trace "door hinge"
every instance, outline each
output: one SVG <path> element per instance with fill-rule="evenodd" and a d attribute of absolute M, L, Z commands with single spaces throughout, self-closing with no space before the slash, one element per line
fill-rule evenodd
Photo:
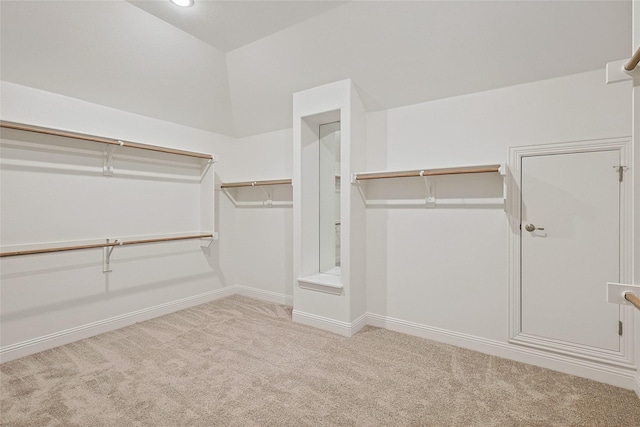
<path fill-rule="evenodd" d="M 622 336 L 623 334 L 623 322 L 621 321 L 619 321 L 619 327 L 618 332 L 619 336 Z"/>
<path fill-rule="evenodd" d="M 616 169 L 619 175 L 619 182 L 623 182 L 624 172 L 629 169 L 628 168 L 627 166 L 614 166 L 614 169 Z"/>

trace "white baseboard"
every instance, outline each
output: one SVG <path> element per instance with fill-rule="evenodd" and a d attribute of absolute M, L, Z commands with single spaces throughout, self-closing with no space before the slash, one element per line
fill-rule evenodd
<path fill-rule="evenodd" d="M 572 357 L 446 330 L 373 313 L 365 313 L 352 322 L 344 322 L 293 309 L 293 321 L 348 337 L 353 335 L 365 326 L 369 325 L 457 346 L 586 378 L 635 391 L 640 399 L 640 374 L 634 369 L 605 365 Z M 235 285 L 170 302 L 32 339 L 0 348 L 0 363 L 12 360 L 133 324 L 201 304 L 237 294 L 265 301 L 292 306 L 294 301 L 292 296 L 239 285 Z"/>
<path fill-rule="evenodd" d="M 628 389 L 634 390 L 634 376 L 637 390 L 639 386 L 635 369 L 605 365 L 564 355 L 552 353 L 534 349 L 437 328 L 372 313 L 367 313 L 367 321 L 369 325 L 445 343 L 520 362 L 534 365 Z"/>
<path fill-rule="evenodd" d="M 236 294 L 269 302 L 290 306 L 293 306 L 293 296 L 249 287 L 241 285 L 232 286 Z"/>
<path fill-rule="evenodd" d="M 237 292 L 233 287 L 227 287 L 177 300 L 91 323 L 6 346 L 0 348 L 0 363 L 5 362 L 90 337 L 124 327 L 160 316 L 233 295 Z"/>
<path fill-rule="evenodd" d="M 0 363 L 16 359 L 80 340 L 128 326 L 137 323 L 205 303 L 237 294 L 269 302 L 292 306 L 294 297 L 286 295 L 239 285 L 235 285 L 215 290 L 154 306 L 106 319 L 75 327 L 6 346 L 0 348 Z"/>
<path fill-rule="evenodd" d="M 364 327 L 368 325 L 368 313 L 365 313 L 359 317 L 351 323 L 351 335 L 354 335 Z"/>
<path fill-rule="evenodd" d="M 362 328 L 367 325 L 367 314 L 362 315 L 352 322 L 344 322 L 312 314 L 299 311 L 294 309 L 292 313 L 292 320 L 295 322 L 325 330 L 344 336 L 350 337 Z"/>

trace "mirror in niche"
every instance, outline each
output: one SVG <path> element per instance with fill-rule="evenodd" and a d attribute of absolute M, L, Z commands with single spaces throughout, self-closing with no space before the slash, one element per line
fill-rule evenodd
<path fill-rule="evenodd" d="M 340 200 L 340 122 L 326 123 L 319 126 L 319 261 L 319 273 L 340 275 L 340 233 L 341 223 Z"/>

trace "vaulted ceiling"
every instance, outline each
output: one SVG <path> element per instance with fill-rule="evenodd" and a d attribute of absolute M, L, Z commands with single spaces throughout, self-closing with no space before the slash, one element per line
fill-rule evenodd
<path fill-rule="evenodd" d="M 291 127 L 293 92 L 351 77 L 369 111 L 379 110 L 593 70 L 603 70 L 607 62 L 627 58 L 631 52 L 631 1 L 216 1 L 196 0 L 191 8 L 178 8 L 167 0 L 57 1 L 0 1 L 1 30 L 1 79 L 160 119 L 223 134 L 240 137 Z"/>

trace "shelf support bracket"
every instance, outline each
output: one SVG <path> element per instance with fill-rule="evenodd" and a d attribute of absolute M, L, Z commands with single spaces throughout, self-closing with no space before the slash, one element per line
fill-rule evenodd
<path fill-rule="evenodd" d="M 210 158 L 212 159 L 203 159 L 200 177 L 200 181 L 202 182 L 202 181 L 211 167 L 215 164 L 216 160 L 215 158 Z"/>
<path fill-rule="evenodd" d="M 507 183 L 507 165 L 503 163 L 499 166 L 498 173 L 502 176 L 503 194 L 503 206 L 504 212 L 507 212 L 507 196 L 508 192 Z"/>
<path fill-rule="evenodd" d="M 112 247 L 103 247 L 103 273 L 107 273 L 112 271 L 110 267 L 110 257 L 112 253 L 115 248 L 115 246 L 110 246 Z M 109 239 L 107 239 L 105 243 L 109 243 Z M 118 243 L 118 240 L 115 240 L 114 243 Z"/>
<path fill-rule="evenodd" d="M 212 232 L 213 236 L 210 238 L 200 239 L 200 247 L 205 248 L 209 248 L 213 242 L 214 240 L 218 240 L 219 238 L 218 232 Z"/>
<path fill-rule="evenodd" d="M 263 202 L 263 205 L 267 207 L 273 207 L 272 189 L 269 185 L 266 189 L 265 186 L 260 186 L 260 187 L 263 191 L 265 194 L 267 199 Z"/>
<path fill-rule="evenodd" d="M 436 207 L 435 191 L 434 190 L 435 185 L 432 179 L 428 176 L 424 175 L 425 171 L 421 169 L 420 175 L 424 180 L 426 194 L 425 201 L 425 207 L 432 208 Z"/>
<path fill-rule="evenodd" d="M 625 81 L 632 81 L 632 85 L 635 87 L 640 85 L 640 66 L 636 66 L 634 70 L 626 70 L 625 65 L 629 60 L 618 60 L 620 61 L 610 62 L 606 64 L 606 84 L 610 84 Z"/>
<path fill-rule="evenodd" d="M 364 184 L 357 180 L 357 175 L 358 174 L 354 173 L 351 176 L 351 184 L 356 186 L 358 190 L 363 202 L 367 205 L 367 198 L 363 190 L 362 185 L 362 184 Z"/>
<path fill-rule="evenodd" d="M 114 174 L 113 157 L 115 150 L 117 146 L 113 145 L 107 145 L 104 150 L 103 167 L 103 176 L 113 176 Z"/>

